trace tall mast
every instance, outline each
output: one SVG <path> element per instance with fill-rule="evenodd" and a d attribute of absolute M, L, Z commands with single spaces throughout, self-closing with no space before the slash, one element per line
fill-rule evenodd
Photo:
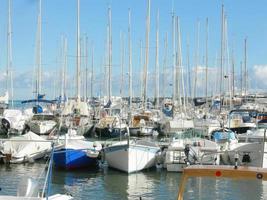
<path fill-rule="evenodd" d="M 147 14 L 146 25 L 146 52 L 145 57 L 144 74 L 143 73 L 144 78 L 143 87 L 144 87 L 143 92 L 143 108 L 146 109 L 147 93 L 147 74 L 149 62 L 149 42 L 150 26 L 150 0 L 148 0 Z"/>
<path fill-rule="evenodd" d="M 61 68 L 59 78 L 60 76 L 60 80 L 59 82 L 61 86 L 60 89 L 60 95 L 62 99 L 64 95 L 64 66 L 65 68 L 64 64 L 65 66 L 64 60 L 65 62 L 65 53 L 64 55 L 65 51 L 64 43 L 65 41 L 64 42 L 64 37 L 65 36 L 61 35 L 61 43 L 60 54 L 60 58 Z"/>
<path fill-rule="evenodd" d="M 159 58 L 158 60 L 159 52 L 159 11 L 158 9 L 157 16 L 157 23 L 156 28 L 157 26 L 156 30 L 157 28 L 156 35 L 156 60 L 155 73 L 156 71 L 155 82 L 156 85 L 155 90 L 156 88 L 155 95 L 156 104 L 155 105 L 157 109 L 159 106 Z"/>
<path fill-rule="evenodd" d="M 234 99 L 235 95 L 235 65 L 234 52 L 234 48 L 232 51 L 232 96 Z"/>
<path fill-rule="evenodd" d="M 111 28 L 112 30 L 111 17 L 111 9 L 109 6 L 108 11 L 109 20 L 108 23 L 109 37 L 108 42 L 109 40 L 108 47 L 109 51 L 108 58 L 108 96 L 109 100 L 111 100 L 112 92 L 111 78 L 112 76 L 112 33 Z"/>
<path fill-rule="evenodd" d="M 164 63 L 163 68 L 164 66 L 163 71 L 163 85 L 162 89 L 163 93 L 163 98 L 165 98 L 165 94 L 166 78 L 166 74 L 167 62 L 168 46 L 168 33 L 166 32 L 164 43 L 164 48 L 165 52 L 164 53 Z"/>
<path fill-rule="evenodd" d="M 243 94 L 243 64 L 241 60 L 240 65 L 240 85 L 241 97 Z"/>
<path fill-rule="evenodd" d="M 41 74 L 42 68 L 41 70 L 42 64 L 42 53 L 41 48 L 42 50 L 41 44 L 42 36 L 41 32 L 42 33 L 42 0 L 39 0 L 39 5 L 38 22 L 37 40 L 37 46 L 36 63 L 37 69 L 36 69 L 37 74 L 36 85 L 36 99 L 38 99 L 38 95 L 41 94 Z"/>
<path fill-rule="evenodd" d="M 173 104 L 175 103 L 176 99 L 176 54 L 175 37 L 175 21 L 174 10 L 172 10 L 172 58 L 173 64 L 172 62 L 173 68 Z"/>
<path fill-rule="evenodd" d="M 221 112 L 222 104 L 222 92 L 223 76 L 223 57 L 224 51 L 223 53 L 224 47 L 224 18 L 225 20 L 224 13 L 224 5 L 222 5 L 221 18 L 222 18 L 221 27 L 221 49 L 220 64 L 220 89 L 219 93 L 220 99 L 220 110 Z"/>
<path fill-rule="evenodd" d="M 131 111 L 132 103 L 132 54 L 131 33 L 131 11 L 129 8 L 128 15 L 128 40 L 129 56 L 129 105 Z"/>
<path fill-rule="evenodd" d="M 245 38 L 244 43 L 244 90 L 245 98 L 246 100 L 247 92 L 248 85 L 247 74 L 247 38 Z"/>
<path fill-rule="evenodd" d="M 85 61 L 85 99 L 87 102 L 88 96 L 88 36 L 85 36 L 85 59 L 84 57 Z M 92 95 L 92 92 L 91 93 Z"/>
<path fill-rule="evenodd" d="M 206 60 L 205 58 L 206 62 L 206 66 L 205 73 L 206 78 L 205 82 L 206 80 L 205 84 L 206 82 L 205 86 L 206 84 L 205 90 L 206 106 L 208 106 L 208 102 L 207 104 L 208 98 L 208 32 L 209 34 L 208 30 L 209 32 L 208 27 L 209 29 L 208 22 L 208 17 L 206 20 Z"/>
<path fill-rule="evenodd" d="M 7 93 L 9 90 L 9 82 L 10 80 L 11 97 L 11 104 L 13 108 L 13 86 L 12 67 L 13 60 L 12 49 L 12 33 L 11 16 L 11 0 L 8 0 L 8 29 L 7 36 L 8 40 L 7 51 L 7 73 L 6 71 L 7 76 L 6 89 Z"/>
<path fill-rule="evenodd" d="M 122 32 L 120 32 L 121 49 L 121 76 L 120 91 L 120 96 L 122 97 L 124 96 L 123 93 L 124 77 L 124 58 L 125 54 L 124 45 L 124 36 Z"/>
<path fill-rule="evenodd" d="M 92 48 L 91 63 L 91 95 L 90 95 L 92 99 L 94 96 L 94 47 L 92 44 Z"/>
<path fill-rule="evenodd" d="M 142 67 L 143 65 L 143 51 L 142 47 L 143 49 L 142 44 L 143 46 L 142 41 L 141 39 L 140 41 L 140 99 L 142 99 L 143 93 L 143 82 L 144 84 L 143 80 L 144 82 L 143 78 L 143 74 L 144 72 Z"/>
<path fill-rule="evenodd" d="M 190 49 L 189 44 L 189 39 L 187 36 L 187 96 L 186 94 L 187 98 L 186 103 L 188 106 L 188 101 L 189 97 L 191 97 L 192 96 L 191 91 L 191 83 L 190 85 L 191 81 L 191 77 L 190 73 L 191 75 L 190 68 L 190 54 L 189 47 Z"/>
<path fill-rule="evenodd" d="M 67 39 L 65 36 L 64 41 L 64 62 L 63 75 L 64 79 L 63 80 L 63 96 L 65 99 L 66 95 L 66 91 L 67 79 L 66 75 L 67 67 Z"/>
<path fill-rule="evenodd" d="M 76 62 L 77 66 L 76 71 L 76 95 L 77 101 L 80 101 L 80 68 L 81 62 L 80 64 L 81 60 L 80 62 L 81 55 L 80 48 L 80 0 L 77 0 L 77 58 Z"/>
<path fill-rule="evenodd" d="M 181 102 L 180 85 L 180 81 L 179 83 L 180 78 L 179 75 L 180 77 L 179 69 L 180 65 L 179 67 L 179 58 L 178 54 L 179 50 L 179 47 L 178 36 L 179 38 L 178 31 L 179 33 L 178 28 L 178 19 L 179 19 L 177 15 L 176 18 L 176 22 L 175 20 L 176 24 L 175 23 L 176 38 L 175 38 L 177 41 L 177 48 L 175 53 L 176 65 L 175 81 L 176 83 L 176 93 L 179 104 L 179 110 L 181 107 Z"/>
<path fill-rule="evenodd" d="M 182 107 L 182 103 L 185 112 L 185 100 L 184 83 L 183 73 L 182 64 L 182 52 L 181 41 L 181 37 L 180 20 L 178 16 L 177 19 L 177 31 L 178 39 L 177 43 L 178 43 L 178 61 L 178 69 L 179 73 L 178 80 L 179 85 L 178 83 L 180 90 L 179 88 L 180 93 L 179 97 L 180 107 Z M 182 102 L 182 94 L 183 95 L 183 104 Z"/>
<path fill-rule="evenodd" d="M 197 44 L 195 55 L 195 74 L 194 89 L 194 98 L 196 98 L 197 94 L 197 84 L 198 78 L 197 80 L 198 73 L 199 57 L 199 42 L 200 26 L 200 22 L 198 19 L 197 26 L 197 31 L 196 38 L 197 36 L 196 40 Z"/>

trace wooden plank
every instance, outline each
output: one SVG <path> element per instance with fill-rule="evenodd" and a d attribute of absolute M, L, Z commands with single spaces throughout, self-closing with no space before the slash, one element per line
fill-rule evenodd
<path fill-rule="evenodd" d="M 249 179 L 262 180 L 266 181 L 267 179 L 267 168 L 250 167 L 244 166 L 239 166 L 236 168 L 233 166 L 227 166 L 207 165 L 194 165 L 184 168 L 184 169 L 182 177 L 182 181 L 179 188 L 178 198 L 176 199 L 181 200 L 183 199 L 183 195 L 185 188 L 187 179 L 191 177 L 206 177 L 221 178 L 242 179 Z"/>

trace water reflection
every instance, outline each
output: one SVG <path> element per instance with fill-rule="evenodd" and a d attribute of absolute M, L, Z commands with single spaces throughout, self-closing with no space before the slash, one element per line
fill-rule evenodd
<path fill-rule="evenodd" d="M 186 189 L 184 195 L 185 199 L 214 199 L 218 200 L 233 199 L 252 200 L 251 199 L 257 200 L 264 199 L 264 190 L 267 190 L 266 185 L 267 183 L 257 180 L 237 180 L 223 179 L 201 178 L 190 178 L 187 183 Z M 265 183 L 265 188 L 264 186 Z"/>
<path fill-rule="evenodd" d="M 3 164 L 0 165 L 0 186 L 1 190 L 0 191 L 0 195 L 16 195 L 18 183 L 24 178 L 30 177 L 35 179 L 39 183 L 39 187 L 42 188 L 44 181 L 46 171 L 45 168 L 45 164 L 42 162 L 38 162 L 33 164 L 28 163 L 24 164 L 13 164 L 9 165 Z"/>
<path fill-rule="evenodd" d="M 180 177 L 180 174 L 176 173 L 170 174 L 165 171 L 147 170 L 141 172 L 130 174 L 129 175 L 121 172 L 111 170 L 105 178 L 105 190 L 111 194 L 116 195 L 117 199 L 140 199 L 140 197 L 145 200 L 156 199 L 176 199 L 178 190 L 178 185 Z"/>
<path fill-rule="evenodd" d="M 129 175 L 125 173 L 103 167 L 105 168 L 94 171 L 85 170 L 67 171 L 57 170 L 53 169 L 51 190 L 51 194 L 60 193 L 67 193 L 72 194 L 75 200 L 92 199 L 116 200 L 119 199 L 138 199 L 142 196 L 142 200 L 176 200 L 181 177 L 181 173 L 169 173 L 164 170 L 158 171 L 154 169 L 147 170 Z M 213 199 L 252 200 L 267 199 L 267 182 L 256 181 L 222 179 L 200 178 L 189 179 L 185 192 L 185 199 Z M 16 195 L 17 185 L 23 177 L 40 177 L 42 187 L 44 179 L 42 172 L 46 172 L 44 162 L 38 162 L 33 164 L 17 165 L 0 165 L 0 189 L 0 195 Z"/>

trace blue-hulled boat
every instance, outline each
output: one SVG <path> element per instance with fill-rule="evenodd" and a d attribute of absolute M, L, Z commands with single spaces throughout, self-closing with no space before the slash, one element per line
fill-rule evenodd
<path fill-rule="evenodd" d="M 98 156 L 101 150 L 101 144 L 85 140 L 83 136 L 79 136 L 75 135 L 76 131 L 72 129 L 69 129 L 68 133 L 64 136 L 63 143 L 60 147 L 55 150 L 54 157 L 54 164 L 56 168 L 62 168 L 68 170 L 83 168 L 94 168 L 98 166 Z"/>

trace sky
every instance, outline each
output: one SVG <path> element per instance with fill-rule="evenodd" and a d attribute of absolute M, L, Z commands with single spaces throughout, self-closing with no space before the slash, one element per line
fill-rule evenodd
<path fill-rule="evenodd" d="M 152 96 L 154 92 L 154 81 L 156 34 L 156 21 L 157 11 L 159 11 L 159 60 L 161 73 L 163 68 L 164 48 L 164 39 L 167 33 L 168 38 L 167 59 L 167 73 L 164 77 L 168 80 L 162 87 L 162 73 L 161 78 L 160 94 L 163 94 L 163 88 L 171 96 L 172 72 L 172 9 L 180 21 L 183 65 L 186 65 L 187 42 L 189 44 L 190 66 L 192 70 L 195 64 L 197 23 L 200 22 L 199 49 L 199 66 L 204 66 L 205 50 L 205 19 L 209 19 L 209 33 L 208 48 L 209 68 L 215 68 L 218 64 L 220 54 L 221 32 L 221 8 L 223 3 L 224 5 L 228 25 L 227 29 L 229 53 L 233 51 L 236 64 L 236 76 L 239 76 L 240 62 L 244 60 L 244 39 L 247 38 L 247 61 L 250 90 L 255 89 L 264 91 L 267 85 L 264 80 L 267 69 L 267 62 L 266 58 L 267 52 L 267 2 L 263 0 L 250 1 L 246 0 L 226 0 L 222 1 L 216 0 L 151 0 L 151 16 L 148 76 L 149 74 L 148 95 Z M 120 83 L 121 45 L 120 32 L 123 36 L 125 49 L 124 78 L 123 91 L 126 96 L 128 92 L 127 74 L 128 70 L 128 9 L 131 9 L 132 54 L 134 95 L 140 96 L 140 73 L 143 67 L 145 48 L 146 16 L 147 0 L 80 0 L 80 31 L 83 38 L 88 37 L 89 49 L 89 56 L 94 48 L 94 95 L 105 95 L 105 90 L 99 86 L 103 83 L 105 60 L 108 14 L 108 7 L 112 9 L 112 94 L 119 95 Z M 68 91 L 68 96 L 74 96 L 75 81 L 74 81 L 76 65 L 76 21 L 77 17 L 76 0 L 42 0 L 42 64 L 43 78 L 42 87 L 48 98 L 53 98 L 60 94 L 60 69 L 62 65 L 60 57 L 62 35 L 66 36 L 68 43 L 68 79 L 67 83 Z M 38 4 L 39 0 L 12 0 L 12 39 L 13 61 L 14 99 L 28 99 L 33 97 L 33 70 L 35 63 Z M 7 22 L 8 0 L 0 0 L 0 96 L 5 90 L 5 74 L 7 59 Z M 210 84 L 217 79 L 210 69 Z M 143 61 L 140 65 L 140 49 L 142 49 Z M 91 55 L 88 59 L 89 72 L 91 65 Z M 199 83 L 198 88 L 204 88 Z M 84 65 L 81 73 L 84 74 Z M 143 47 L 139 48 L 142 41 Z"/>

